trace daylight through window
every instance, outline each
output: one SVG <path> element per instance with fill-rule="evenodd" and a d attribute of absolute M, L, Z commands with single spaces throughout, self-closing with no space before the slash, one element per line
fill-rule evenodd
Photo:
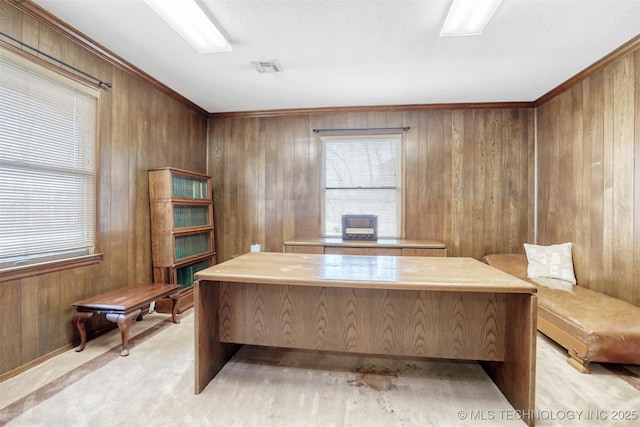
<path fill-rule="evenodd" d="M 324 163 L 324 202 L 323 235 L 328 238 L 341 236 L 341 225 L 342 214 L 373 214 L 378 216 L 378 238 L 398 238 L 401 234 L 401 135 L 386 135 L 385 136 L 333 137 L 323 138 Z"/>
<path fill-rule="evenodd" d="M 4 268 L 90 254 L 94 252 L 96 207 L 96 167 L 95 163 L 97 99 L 99 91 L 51 71 L 5 49 L 0 50 L 0 268 Z"/>

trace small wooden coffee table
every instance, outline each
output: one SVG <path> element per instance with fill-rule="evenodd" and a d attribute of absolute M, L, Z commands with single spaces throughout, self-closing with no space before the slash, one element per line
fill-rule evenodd
<path fill-rule="evenodd" d="M 122 347 L 121 356 L 129 355 L 128 344 L 129 331 L 134 317 L 141 321 L 141 309 L 152 302 L 165 297 L 172 298 L 172 319 L 174 323 L 180 323 L 177 319 L 177 304 L 178 292 L 182 286 L 175 284 L 141 284 L 98 295 L 72 304 L 76 309 L 72 319 L 73 324 L 77 329 L 81 338 L 80 346 L 76 349 L 77 353 L 84 349 L 87 337 L 84 321 L 90 318 L 96 313 L 105 313 L 107 319 L 117 324 L 122 338 Z"/>

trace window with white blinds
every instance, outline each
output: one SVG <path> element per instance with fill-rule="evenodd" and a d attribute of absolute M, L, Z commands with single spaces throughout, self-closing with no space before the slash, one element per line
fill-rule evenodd
<path fill-rule="evenodd" d="M 323 237 L 338 237 L 342 235 L 342 214 L 372 214 L 378 216 L 378 237 L 387 238 L 398 238 L 401 234 L 401 135 L 389 135 L 385 136 L 349 137 L 323 137 L 324 169 L 324 190 Z"/>
<path fill-rule="evenodd" d="M 0 48 L 0 269 L 90 254 L 94 252 L 96 207 L 96 130 L 98 89 L 87 86 L 50 70 L 8 50 Z"/>

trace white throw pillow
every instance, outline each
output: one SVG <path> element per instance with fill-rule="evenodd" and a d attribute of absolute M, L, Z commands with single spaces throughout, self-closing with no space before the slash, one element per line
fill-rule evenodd
<path fill-rule="evenodd" d="M 576 280 L 573 266 L 572 255 L 572 242 L 547 246 L 534 245 L 525 243 L 524 246 L 528 262 L 527 277 L 532 279 L 543 278 L 548 278 L 561 280 L 576 285 Z"/>

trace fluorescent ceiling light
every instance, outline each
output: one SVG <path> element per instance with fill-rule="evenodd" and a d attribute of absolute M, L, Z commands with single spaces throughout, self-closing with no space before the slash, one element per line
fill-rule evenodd
<path fill-rule="evenodd" d="M 501 4 L 502 0 L 454 0 L 440 33 L 440 36 L 458 36 L 477 35 L 481 34 L 487 24 Z"/>
<path fill-rule="evenodd" d="M 164 20 L 199 53 L 203 53 L 226 52 L 231 51 L 231 46 L 222 34 L 196 0 L 144 0 L 148 5 Z"/>

